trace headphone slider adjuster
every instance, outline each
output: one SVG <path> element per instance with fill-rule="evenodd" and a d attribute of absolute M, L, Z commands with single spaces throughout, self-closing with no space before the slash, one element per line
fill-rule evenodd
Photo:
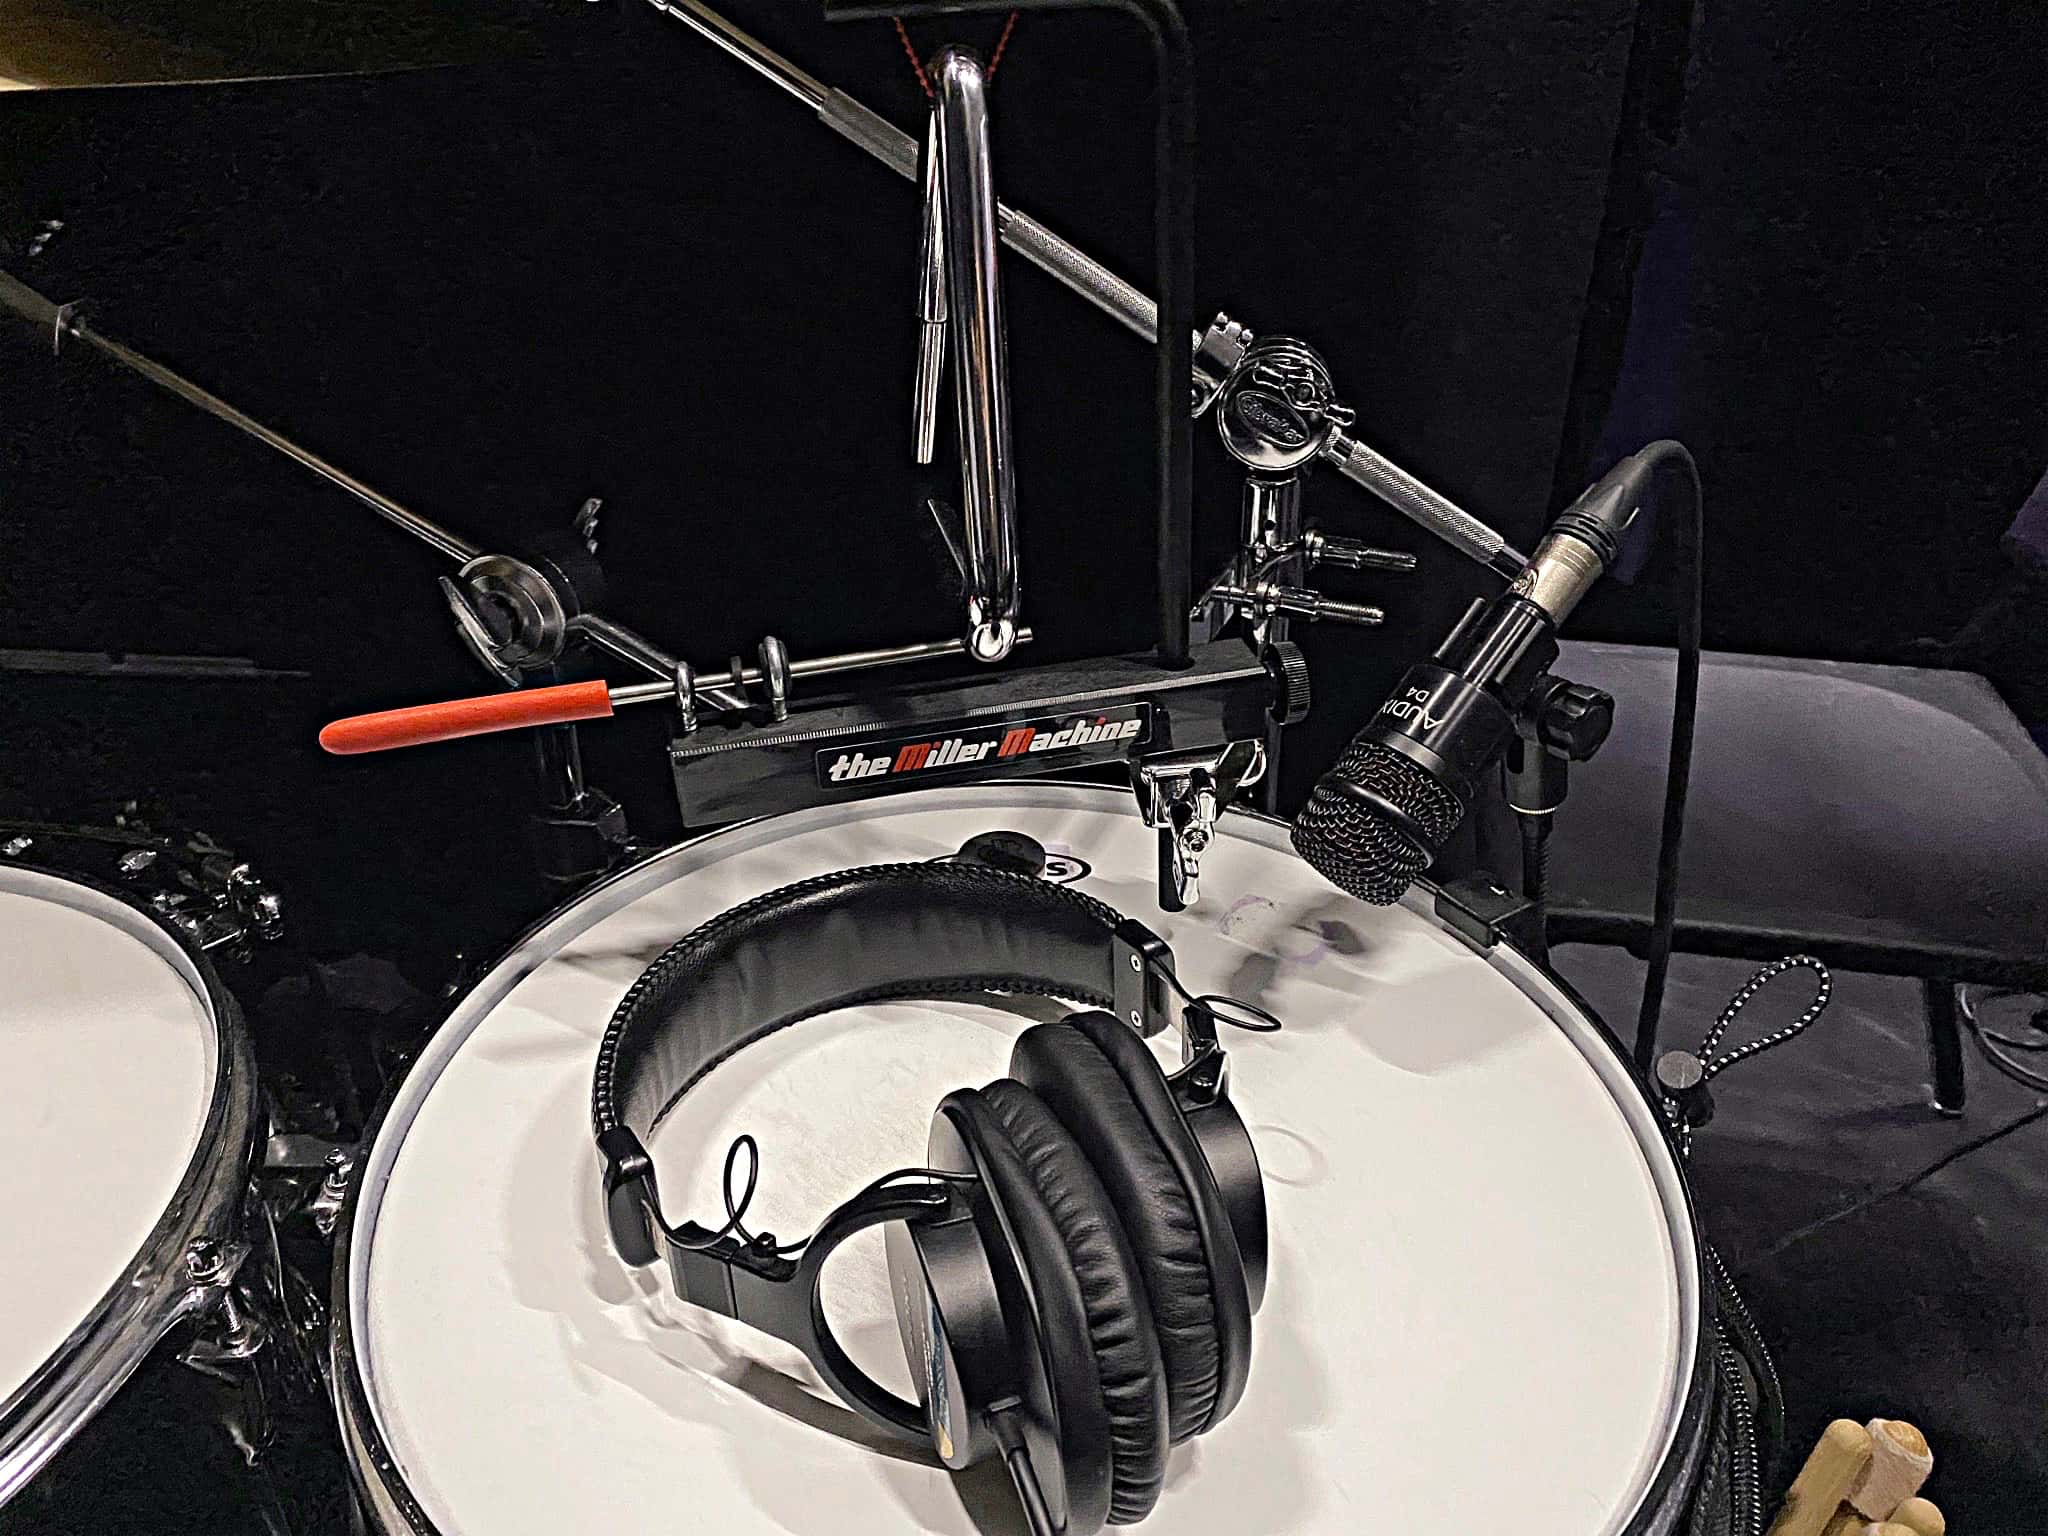
<path fill-rule="evenodd" d="M 1138 920 L 1126 917 L 1120 920 L 1113 931 L 1112 992 L 1116 1017 L 1146 1038 L 1156 1035 L 1173 1023 L 1173 999 L 1165 978 L 1174 973 L 1174 958 L 1168 943 Z"/>

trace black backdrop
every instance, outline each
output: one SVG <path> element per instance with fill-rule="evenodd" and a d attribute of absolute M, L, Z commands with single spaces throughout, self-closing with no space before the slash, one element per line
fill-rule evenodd
<path fill-rule="evenodd" d="M 1700 453 L 1710 490 L 1710 641 L 1724 646 L 1878 657 L 1960 618 L 1995 573 L 1994 536 L 2043 459 L 2041 124 L 2022 110 L 2034 28 L 2015 8 L 1911 19 L 1859 4 L 1429 0 L 1264 4 L 1190 3 L 1200 74 L 1199 303 L 1317 343 L 1360 413 L 1359 434 L 1521 539 L 1605 458 L 1674 429 Z M 615 610 L 707 666 L 773 628 L 796 652 L 949 631 L 903 445 L 915 207 L 910 190 L 737 66 L 670 24 L 589 5 L 551 19 L 530 62 L 365 78 L 0 97 L 0 255 L 56 298 L 91 297 L 100 323 L 481 543 L 510 542 L 601 494 Z M 240 655 L 301 677 L 199 686 L 7 679 L 0 803 L 28 814 L 73 815 L 142 791 L 245 847 L 288 893 L 315 948 L 488 949 L 539 902 L 520 848 L 524 746 L 506 738 L 340 762 L 311 747 L 319 721 L 355 709 L 479 690 L 432 589 L 439 562 L 336 493 L 136 381 L 9 347 L 0 366 L 0 645 Z M 1026 265 L 1008 269 L 1028 609 L 1048 657 L 1144 643 L 1149 609 L 1146 350 Z M 1070 15 L 1024 21 L 997 83 L 999 177 L 1005 194 L 1140 283 L 1149 281 L 1149 58 L 1128 22 Z M 1364 586 L 1395 613 L 1381 634 L 1311 634 L 1322 706 L 1291 751 L 1290 798 L 1481 584 L 1469 567 L 1329 476 L 1311 486 L 1311 510 L 1335 528 L 1418 549 L 1420 576 Z M 828 26 L 797 0 L 735 0 L 730 11 L 809 68 L 908 125 L 921 98 L 887 25 Z M 672 827 L 655 710 L 588 732 L 594 773 L 650 832 Z M 1655 561 L 1588 612 L 1585 632 L 1660 638 L 1668 574 Z M 1205 570 L 1235 525 L 1236 483 L 1204 430 L 1197 489 Z M 48 217 L 65 225 L 33 258 L 25 246 Z"/>

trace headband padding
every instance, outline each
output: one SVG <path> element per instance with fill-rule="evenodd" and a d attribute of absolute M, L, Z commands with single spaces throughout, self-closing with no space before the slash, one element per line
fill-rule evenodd
<path fill-rule="evenodd" d="M 598 1135 L 622 1126 L 644 1138 L 686 1089 L 728 1055 L 788 1024 L 826 1011 L 878 1001 L 982 992 L 1031 993 L 1111 1006 L 1116 912 L 1087 895 L 1039 880 L 974 865 L 924 863 L 874 866 L 817 877 L 767 894 L 718 917 L 677 942 L 646 970 L 620 1002 L 601 1047 L 593 1089 L 592 1118 Z"/>

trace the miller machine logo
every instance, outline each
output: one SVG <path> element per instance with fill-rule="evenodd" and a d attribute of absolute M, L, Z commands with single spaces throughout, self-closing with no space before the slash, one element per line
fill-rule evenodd
<path fill-rule="evenodd" d="M 1125 749 L 1147 741 L 1151 705 L 1137 702 L 1079 715 L 949 726 L 925 735 L 889 738 L 823 749 L 814 754 L 818 781 L 826 790 L 876 786 L 882 781 L 1037 768 L 1047 759 L 1080 752 L 1099 757 L 1121 756 Z"/>

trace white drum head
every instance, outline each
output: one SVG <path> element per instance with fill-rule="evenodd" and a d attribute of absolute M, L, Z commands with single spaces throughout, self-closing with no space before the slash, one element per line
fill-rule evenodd
<path fill-rule="evenodd" d="M 178 1192 L 200 1143 L 218 1073 L 218 1031 L 195 968 L 168 936 L 123 903 L 83 885 L 25 868 L 0 867 L 0 1159 L 0 1231 L 7 1232 L 11 1258 L 0 1266 L 0 1405 L 11 1401 L 129 1273 Z"/>
<path fill-rule="evenodd" d="M 1583 1016 L 1517 956 L 1478 957 L 1417 908 L 1371 909 L 1330 889 L 1292 854 L 1278 826 L 1235 817 L 1205 858 L 1200 907 L 1169 918 L 1155 908 L 1153 840 L 1121 794 L 1077 787 L 965 788 L 775 818 L 673 850 L 558 914 L 458 1006 L 392 1104 L 363 1173 L 346 1269 L 348 1321 L 376 1435 L 423 1512 L 444 1533 L 672 1532 L 681 1525 L 730 1533 L 1021 1530 L 1000 1475 L 962 1490 L 939 1468 L 876 1437 L 789 1372 L 803 1369 L 781 1345 L 675 1302 L 659 1270 L 627 1271 L 607 1245 L 589 1119 L 590 1071 L 611 1010 L 640 970 L 676 937 L 737 902 L 824 870 L 942 856 L 983 830 L 1018 829 L 1093 866 L 1081 887 L 1164 934 L 1190 987 L 1245 996 L 1286 1020 L 1281 1035 L 1228 1034 L 1234 1095 L 1265 1166 L 1273 1252 L 1246 1397 L 1223 1427 L 1174 1452 L 1151 1530 L 1176 1533 L 1464 1532 L 1510 1526 L 1522 1536 L 1598 1536 L 1628 1521 L 1672 1443 L 1697 1340 L 1695 1258 L 1678 1178 L 1644 1105 Z M 719 1220 L 718 1169 L 730 1138 L 750 1130 L 764 1159 L 750 1225 L 794 1237 L 879 1172 L 921 1161 L 930 1113 L 946 1090 L 1001 1076 L 1019 1018 L 984 1004 L 916 1004 L 870 1008 L 789 1028 L 720 1067 L 657 1132 L 653 1147 L 668 1217 Z M 858 1363 L 907 1393 L 877 1241 L 828 1269 L 827 1299 Z"/>

